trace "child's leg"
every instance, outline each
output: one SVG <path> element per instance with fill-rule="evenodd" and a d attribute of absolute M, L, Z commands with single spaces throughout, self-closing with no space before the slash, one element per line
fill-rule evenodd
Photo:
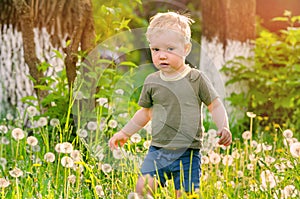
<path fill-rule="evenodd" d="M 147 175 L 139 176 L 136 186 L 136 192 L 141 196 L 143 196 L 147 194 L 152 195 L 155 190 L 156 186 L 155 178 L 148 174 Z"/>

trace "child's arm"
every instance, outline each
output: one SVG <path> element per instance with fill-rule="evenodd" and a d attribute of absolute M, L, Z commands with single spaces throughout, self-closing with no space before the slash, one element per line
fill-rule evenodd
<path fill-rule="evenodd" d="M 113 136 L 109 141 L 109 146 L 111 149 L 115 149 L 118 147 L 118 143 L 122 146 L 125 144 L 130 136 L 137 132 L 147 124 L 151 119 L 151 108 L 142 108 L 136 112 L 132 118 L 120 131 L 113 135 Z"/>
<path fill-rule="evenodd" d="M 229 126 L 227 114 L 225 108 L 223 104 L 219 98 L 216 98 L 208 107 L 208 109 L 210 112 L 212 116 L 212 118 L 216 125 L 218 129 L 218 133 L 217 134 L 221 137 L 218 143 L 221 145 L 225 145 L 226 146 L 230 145 L 232 141 L 232 137 L 231 133 L 229 129 Z"/>

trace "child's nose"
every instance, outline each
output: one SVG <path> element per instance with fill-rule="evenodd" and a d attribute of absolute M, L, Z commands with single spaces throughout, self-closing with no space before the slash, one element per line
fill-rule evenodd
<path fill-rule="evenodd" d="M 167 53 L 163 51 L 161 51 L 159 55 L 159 58 L 163 60 L 167 58 Z"/>

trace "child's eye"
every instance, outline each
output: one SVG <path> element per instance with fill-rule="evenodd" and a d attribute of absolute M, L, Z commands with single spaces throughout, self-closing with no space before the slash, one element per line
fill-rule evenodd
<path fill-rule="evenodd" d="M 175 49 L 173 47 L 169 47 L 167 50 L 169 51 L 173 51 Z"/>
<path fill-rule="evenodd" d="M 155 51 L 159 51 L 159 49 L 157 48 L 153 48 L 150 50 Z"/>

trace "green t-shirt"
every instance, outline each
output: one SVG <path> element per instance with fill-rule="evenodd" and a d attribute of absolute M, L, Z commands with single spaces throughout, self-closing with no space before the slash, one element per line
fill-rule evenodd
<path fill-rule="evenodd" d="M 139 105 L 146 108 L 152 108 L 152 145 L 154 146 L 166 148 L 191 148 L 200 149 L 202 146 L 203 124 L 202 109 L 203 104 L 208 105 L 218 96 L 210 81 L 208 79 L 203 73 L 196 69 L 192 69 L 184 78 L 174 81 L 163 81 L 160 76 L 160 71 L 150 74 L 146 79 L 139 100 Z"/>

